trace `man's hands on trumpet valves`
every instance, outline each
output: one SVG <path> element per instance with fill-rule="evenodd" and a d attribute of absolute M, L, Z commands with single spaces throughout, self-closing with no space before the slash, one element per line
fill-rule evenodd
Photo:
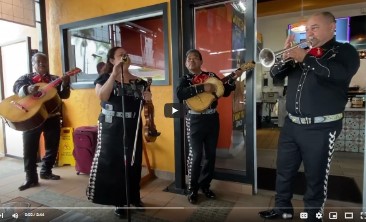
<path fill-rule="evenodd" d="M 286 40 L 284 45 L 284 49 L 289 49 L 289 50 L 284 52 L 282 56 L 282 60 L 285 61 L 291 59 L 295 60 L 295 62 L 303 62 L 304 59 L 307 53 L 307 50 L 304 49 L 299 47 L 296 47 L 292 49 L 290 49 L 293 45 L 293 44 L 295 37 L 294 35 L 289 35 Z"/>
<path fill-rule="evenodd" d="M 307 50 L 297 47 L 296 48 L 289 50 L 287 53 L 288 58 L 295 60 L 295 62 L 303 62 L 304 59 L 307 53 Z"/>

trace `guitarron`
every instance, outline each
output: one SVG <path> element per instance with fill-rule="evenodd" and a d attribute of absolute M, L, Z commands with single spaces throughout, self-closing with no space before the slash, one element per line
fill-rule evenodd
<path fill-rule="evenodd" d="M 17 95 L 13 95 L 3 100 L 0 104 L 0 115 L 10 128 L 20 131 L 27 131 L 35 128 L 39 126 L 48 118 L 49 114 L 51 114 L 57 110 L 61 103 L 61 100 L 59 96 L 55 87 L 62 82 L 62 78 L 59 78 L 49 83 L 40 83 L 34 84 L 39 86 L 39 89 L 36 93 L 28 95 L 24 97 L 20 97 Z M 64 74 L 70 76 L 77 74 L 82 71 L 79 68 L 75 68 Z"/>
<path fill-rule="evenodd" d="M 206 79 L 204 83 L 210 83 L 215 85 L 216 87 L 216 91 L 215 93 L 205 92 L 200 93 L 186 100 L 186 103 L 189 108 L 197 112 L 202 112 L 208 108 L 211 104 L 214 101 L 224 95 L 224 86 L 223 84 L 227 82 L 231 77 L 235 75 L 235 73 L 234 72 L 220 80 L 214 77 L 209 77 L 211 78 Z M 249 71 L 255 67 L 255 63 L 252 61 L 241 65 L 241 66 L 238 70 L 240 69 L 245 71 Z"/>

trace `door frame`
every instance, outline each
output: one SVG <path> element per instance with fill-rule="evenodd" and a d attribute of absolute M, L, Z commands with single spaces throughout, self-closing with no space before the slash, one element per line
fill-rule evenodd
<path fill-rule="evenodd" d="M 178 79 L 184 74 L 184 53 L 188 50 L 194 47 L 194 18 L 195 8 L 220 3 L 225 3 L 233 1 L 202 0 L 178 0 L 172 2 L 172 12 L 178 12 L 179 5 L 182 10 L 177 13 L 172 13 L 172 41 L 173 45 L 183 46 L 181 47 L 173 47 L 173 61 L 178 61 L 179 65 L 173 62 L 173 88 L 176 89 L 178 85 Z M 246 123 L 246 168 L 245 175 L 238 174 L 237 171 L 225 170 L 215 170 L 215 179 L 245 183 L 252 185 L 252 192 L 257 194 L 257 188 L 256 179 L 257 175 L 256 168 L 257 164 L 256 157 L 256 145 L 255 134 L 256 127 L 255 108 L 255 78 L 254 71 L 248 71 L 246 79 L 246 110 L 247 110 L 245 119 Z M 180 190 L 185 188 L 185 182 L 184 178 L 186 174 L 185 169 L 185 156 L 184 151 L 185 147 L 184 142 L 185 138 L 184 123 L 183 119 L 174 119 L 174 126 L 176 134 L 175 138 L 175 189 Z M 247 34 L 245 40 L 246 52 L 245 61 L 255 60 L 256 50 L 256 36 L 255 38 L 256 25 L 255 21 L 257 0 L 252 1 L 246 1 L 247 5 L 246 20 L 247 27 L 246 32 L 252 34 Z M 174 90 L 174 102 L 178 102 L 177 98 Z M 174 38 L 181 35 L 183 39 Z"/>
<path fill-rule="evenodd" d="M 5 99 L 5 94 L 4 85 L 7 84 L 14 84 L 13 82 L 11 83 L 5 83 L 4 81 L 4 77 L 2 60 L 3 52 L 2 48 L 8 46 L 24 42 L 26 43 L 27 51 L 26 49 L 27 55 L 27 73 L 29 73 L 32 71 L 31 56 L 31 50 L 32 52 L 31 45 L 31 37 L 28 36 L 28 37 L 16 40 L 0 45 L 0 96 L 1 100 Z M 6 137 L 6 132 L 7 128 L 4 121 L 2 121 L 1 128 L 2 142 L 4 146 L 4 152 L 5 156 L 17 158 L 23 158 L 18 156 L 8 154 L 8 151 Z M 23 141 L 22 136 L 21 139 L 21 146 Z M 21 75 L 23 74 L 18 74 Z"/>

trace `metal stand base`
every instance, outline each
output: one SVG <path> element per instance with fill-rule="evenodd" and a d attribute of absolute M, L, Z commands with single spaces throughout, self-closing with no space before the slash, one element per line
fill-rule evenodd
<path fill-rule="evenodd" d="M 164 189 L 164 191 L 173 193 L 177 194 L 186 195 L 188 194 L 188 191 L 185 189 L 180 188 L 176 188 L 175 183 L 174 181 L 173 183 L 169 185 L 169 186 Z"/>

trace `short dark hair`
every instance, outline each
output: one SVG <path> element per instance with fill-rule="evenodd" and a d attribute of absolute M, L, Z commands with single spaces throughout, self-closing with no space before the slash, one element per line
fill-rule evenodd
<path fill-rule="evenodd" d="M 202 60 L 202 56 L 200 52 L 196 49 L 191 49 L 186 52 L 186 57 L 188 57 L 188 55 L 192 53 L 199 57 L 200 59 L 201 60 Z"/>

